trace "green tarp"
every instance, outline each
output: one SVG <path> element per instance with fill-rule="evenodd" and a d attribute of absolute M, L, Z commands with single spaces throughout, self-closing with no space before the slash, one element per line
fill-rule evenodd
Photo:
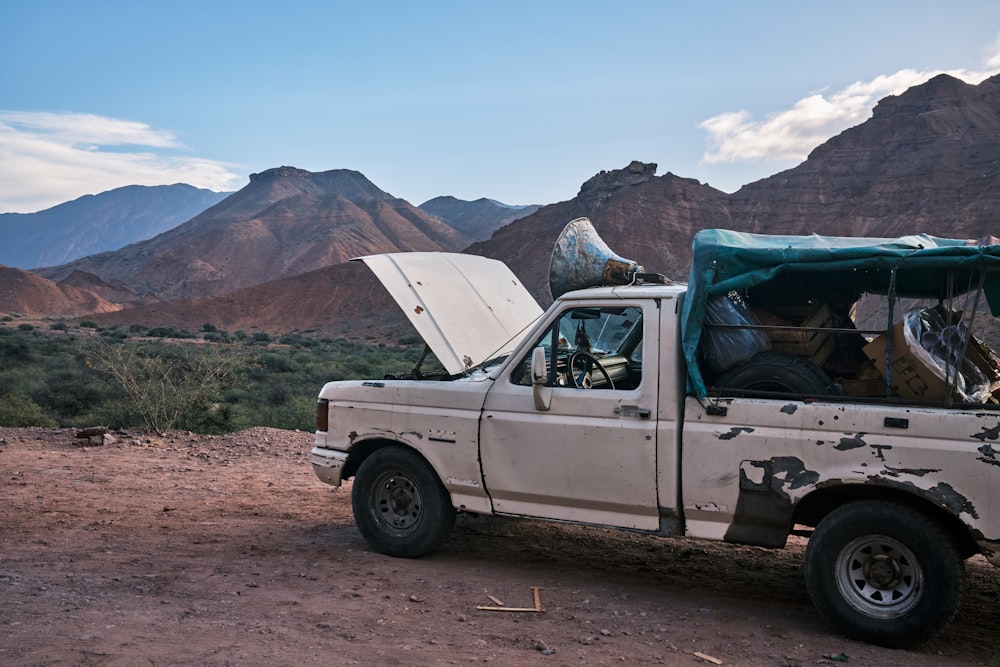
<path fill-rule="evenodd" d="M 892 291 L 896 297 L 943 299 L 977 289 L 985 270 L 984 290 L 993 315 L 1000 315 L 1000 245 L 975 245 L 965 240 L 940 238 L 922 234 L 891 239 L 818 236 L 773 236 L 710 229 L 697 232 L 693 244 L 693 257 L 687 293 L 682 312 L 682 341 L 689 374 L 689 390 L 698 396 L 706 396 L 707 390 L 698 365 L 698 348 L 704 328 L 705 307 L 709 297 L 734 291 L 745 295 L 748 291 L 773 301 L 794 302 L 809 298 L 829 303 L 850 304 L 866 293 L 887 295 Z"/>

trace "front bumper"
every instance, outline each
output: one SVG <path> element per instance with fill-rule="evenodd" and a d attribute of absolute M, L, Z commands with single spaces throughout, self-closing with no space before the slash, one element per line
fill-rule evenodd
<path fill-rule="evenodd" d="M 314 472 L 322 482 L 335 486 L 340 486 L 342 481 L 342 472 L 349 453 L 317 447 L 314 447 L 311 451 L 311 461 Z"/>

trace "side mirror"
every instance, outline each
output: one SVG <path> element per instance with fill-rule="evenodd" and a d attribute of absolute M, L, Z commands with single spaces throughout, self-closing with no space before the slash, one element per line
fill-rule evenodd
<path fill-rule="evenodd" d="M 547 411 L 550 409 L 552 394 L 552 388 L 546 386 L 548 371 L 545 350 L 543 347 L 537 347 L 533 349 L 531 360 L 531 374 L 533 390 L 533 396 L 536 409 L 540 411 Z"/>

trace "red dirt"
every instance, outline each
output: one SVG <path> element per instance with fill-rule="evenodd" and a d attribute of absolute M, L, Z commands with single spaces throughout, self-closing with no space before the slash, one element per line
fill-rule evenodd
<path fill-rule="evenodd" d="M 120 434 L 116 443 L 87 446 L 69 430 L 0 428 L 0 665 L 424 665 L 480 663 L 531 665 L 702 664 L 749 665 L 903 664 L 915 666 L 1000 664 L 995 630 L 1000 624 L 1000 572 L 978 557 L 968 562 L 968 586 L 962 612 L 943 636 L 911 651 L 892 651 L 840 637 L 811 607 L 800 572 L 802 543 L 777 551 L 689 540 L 668 540 L 606 530 L 490 518 L 461 517 L 450 540 L 436 554 L 417 560 L 393 559 L 371 551 L 353 526 L 349 487 L 333 491 L 314 478 L 308 460 L 312 434 L 257 428 L 226 436 Z M 532 607 L 532 586 L 540 586 L 541 613 L 478 610 L 493 597 L 512 607 Z"/>

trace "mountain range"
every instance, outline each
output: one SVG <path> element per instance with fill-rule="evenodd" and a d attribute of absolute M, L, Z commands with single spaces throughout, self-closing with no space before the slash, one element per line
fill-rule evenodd
<path fill-rule="evenodd" d="M 151 238 L 175 227 L 229 196 L 229 192 L 215 192 L 183 184 L 157 186 L 126 186 L 96 195 L 89 195 L 34 213 L 0 213 L 0 265 L 25 269 L 62 264 L 92 254 L 119 249 L 134 242 Z"/>
<path fill-rule="evenodd" d="M 604 171 L 585 182 L 574 199 L 543 206 L 486 233 L 466 207 L 462 221 L 455 220 L 451 198 L 437 198 L 417 207 L 383 192 L 359 173 L 343 169 L 315 174 L 286 166 L 251 176 L 249 185 L 178 226 L 146 241 L 36 271 L 37 275 L 59 285 L 81 285 L 111 305 L 93 320 L 198 327 L 208 321 L 222 328 L 280 332 L 313 329 L 370 337 L 396 327 L 394 307 L 363 266 L 344 262 L 357 255 L 410 250 L 459 250 L 500 259 L 509 265 L 541 303 L 547 302 L 547 264 L 554 240 L 567 221 L 586 215 L 615 252 L 677 280 L 686 278 L 694 232 L 713 227 L 763 233 L 892 237 L 921 232 L 947 237 L 978 238 L 1000 232 L 995 221 L 1000 210 L 1000 75 L 973 86 L 943 74 L 900 95 L 880 99 L 869 120 L 838 135 L 816 148 L 802 164 L 727 194 L 708 185 L 670 173 L 656 176 L 657 165 L 635 161 L 623 168 Z M 14 312 L 6 275 L 0 283 L 0 312 Z"/>
<path fill-rule="evenodd" d="M 449 196 L 442 196 L 427 201 L 420 205 L 420 209 L 440 218 L 473 241 L 487 240 L 495 230 L 536 211 L 541 206 L 535 205 L 509 205 L 490 199 L 482 198 L 469 202 Z"/>

